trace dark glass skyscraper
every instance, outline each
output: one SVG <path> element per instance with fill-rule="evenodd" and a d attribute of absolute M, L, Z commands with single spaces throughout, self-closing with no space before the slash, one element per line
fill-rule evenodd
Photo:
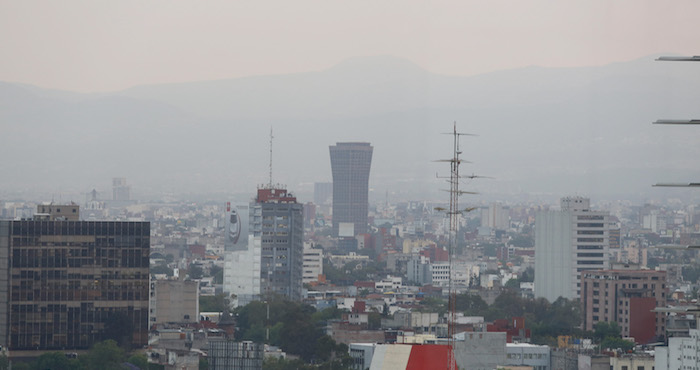
<path fill-rule="evenodd" d="M 0 303 L 0 344 L 10 350 L 10 356 L 34 356 L 31 351 L 77 350 L 90 348 L 94 343 L 113 337 L 115 328 L 126 327 L 123 339 L 139 348 L 147 343 L 148 336 L 150 224 L 145 222 L 87 221 L 51 221 L 44 219 L 0 221 Z"/>
<path fill-rule="evenodd" d="M 338 143 L 334 146 L 330 146 L 330 153 L 333 182 L 333 232 L 337 237 L 340 223 L 354 223 L 354 235 L 368 232 L 368 184 L 373 148 L 369 143 L 350 142 L 348 143 Z"/>

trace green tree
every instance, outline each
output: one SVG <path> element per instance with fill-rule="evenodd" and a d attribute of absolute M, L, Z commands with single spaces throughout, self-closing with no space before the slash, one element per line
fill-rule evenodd
<path fill-rule="evenodd" d="M 512 278 L 508 280 L 505 285 L 505 288 L 513 290 L 519 291 L 520 287 L 520 283 L 518 279 Z"/>
<path fill-rule="evenodd" d="M 373 330 L 377 330 L 381 328 L 381 320 L 382 316 L 380 313 L 372 311 L 374 312 L 368 312 L 368 329 Z"/>
<path fill-rule="evenodd" d="M 316 342 L 315 349 L 315 358 L 322 361 L 326 361 L 330 360 L 332 355 L 334 352 L 336 347 L 336 343 L 331 337 L 327 335 L 323 335 L 318 338 Z"/>
<path fill-rule="evenodd" d="M 534 280 L 534 268 L 532 267 L 527 267 L 520 276 L 519 279 L 520 282 L 533 282 Z"/>
<path fill-rule="evenodd" d="M 456 296 L 455 308 L 458 311 L 464 312 L 465 315 L 470 316 L 482 316 L 488 308 L 488 305 L 479 295 L 466 293 L 464 294 L 460 294 Z"/>
<path fill-rule="evenodd" d="M 203 269 L 199 266 L 195 264 L 190 264 L 188 273 L 190 278 L 193 279 L 201 279 L 203 276 Z"/>
<path fill-rule="evenodd" d="M 635 346 L 634 342 L 626 340 L 620 338 L 608 337 L 601 342 L 600 347 L 604 349 L 620 349 L 626 352 L 632 350 Z"/>
<path fill-rule="evenodd" d="M 148 360 L 146 354 L 142 354 L 138 353 L 140 354 L 134 354 L 130 356 L 127 360 L 127 362 L 134 365 L 139 367 L 142 370 L 148 370 L 149 368 Z"/>
<path fill-rule="evenodd" d="M 200 312 L 222 312 L 228 308 L 228 302 L 226 294 L 218 294 L 214 296 L 200 296 L 199 301 L 200 308 Z"/>
<path fill-rule="evenodd" d="M 214 279 L 214 283 L 217 284 L 223 284 L 223 268 L 215 265 L 210 269 L 210 274 Z"/>
<path fill-rule="evenodd" d="M 60 352 L 47 352 L 38 357 L 32 364 L 32 368 L 38 370 L 48 369 L 55 370 L 68 370 L 75 369 L 71 365 L 68 359 L 64 353 Z"/>
<path fill-rule="evenodd" d="M 310 317 L 314 309 L 309 306 L 296 305 L 288 308 L 282 319 L 284 324 L 281 330 L 281 348 L 286 351 L 298 355 L 306 361 L 310 361 L 315 356 L 316 352 L 314 347 L 319 337 L 323 334 L 322 330 L 315 325 Z"/>
<path fill-rule="evenodd" d="M 692 283 L 696 283 L 700 277 L 700 267 L 692 266 L 685 266 L 682 268 L 682 272 L 683 280 Z"/>
<path fill-rule="evenodd" d="M 594 328 L 594 332 L 593 336 L 597 343 L 601 343 L 607 338 L 620 338 L 621 334 L 621 329 L 617 322 L 604 322 L 602 321 L 595 324 Z"/>
<path fill-rule="evenodd" d="M 298 359 L 293 359 L 275 358 L 269 357 L 271 358 L 265 358 L 263 362 L 263 370 L 310 370 L 313 368 L 309 365 L 305 364 L 302 360 Z"/>
<path fill-rule="evenodd" d="M 336 319 L 340 319 L 343 313 L 348 311 L 337 308 L 337 306 L 333 306 L 320 311 L 318 311 L 312 314 L 312 318 L 315 323 L 319 324 L 327 322 L 329 320 Z"/>
<path fill-rule="evenodd" d="M 444 299 L 429 297 L 425 297 L 420 302 L 420 306 L 419 311 L 424 312 L 436 312 L 441 315 L 447 312 L 447 303 Z"/>
<path fill-rule="evenodd" d="M 118 346 L 116 341 L 112 340 L 105 340 L 94 345 L 86 355 L 80 357 L 81 361 L 87 369 L 122 370 L 122 364 L 125 360 L 125 351 Z"/>
<path fill-rule="evenodd" d="M 14 364 L 13 362 L 12 369 L 15 370 L 32 370 L 32 368 L 30 364 L 26 362 L 15 362 Z"/>
<path fill-rule="evenodd" d="M 0 370 L 8 370 L 9 368 L 9 360 L 7 356 L 3 354 L 0 354 Z"/>

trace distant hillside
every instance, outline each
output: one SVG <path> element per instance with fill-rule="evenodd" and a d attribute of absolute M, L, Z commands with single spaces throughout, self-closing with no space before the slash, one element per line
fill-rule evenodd
<path fill-rule="evenodd" d="M 252 192 L 255 184 L 267 181 L 269 128 L 274 127 L 274 179 L 301 193 L 310 191 L 313 182 L 331 180 L 327 146 L 339 141 L 370 141 L 375 149 L 370 183 L 378 195 L 388 190 L 408 197 L 439 196 L 435 173 L 447 170 L 430 160 L 450 156 L 449 138 L 439 134 L 450 130 L 454 120 L 462 130 L 480 135 L 463 139 L 464 158 L 476 162 L 462 171 L 491 175 L 497 179 L 464 184 L 486 193 L 511 193 L 656 194 L 649 184 L 659 181 L 687 181 L 700 179 L 700 127 L 661 127 L 650 124 L 657 118 L 700 118 L 700 64 L 656 62 L 652 56 L 629 62 L 589 68 L 524 68 L 468 77 L 443 76 L 430 73 L 408 61 L 390 57 L 355 58 L 324 71 L 288 75 L 262 76 L 226 80 L 143 86 L 109 94 L 79 94 L 0 82 L 1 156 L 12 159 L 0 163 L 1 188 L 33 187 L 89 189 L 107 184 L 112 176 L 126 176 L 135 188 L 146 192 L 173 191 L 205 192 L 210 191 Z"/>

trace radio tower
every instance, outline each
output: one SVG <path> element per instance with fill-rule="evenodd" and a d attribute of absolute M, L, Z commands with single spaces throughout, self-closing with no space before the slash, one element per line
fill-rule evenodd
<path fill-rule="evenodd" d="M 269 189 L 273 188 L 272 167 L 272 156 L 273 152 L 272 151 L 273 135 L 272 126 L 270 129 L 269 154 Z"/>
<path fill-rule="evenodd" d="M 435 210 L 446 212 L 449 216 L 449 265 L 450 267 L 448 285 L 449 294 L 448 307 L 448 337 L 449 349 L 447 369 L 451 370 L 455 370 L 456 366 L 455 352 L 456 292 L 455 284 L 453 280 L 453 276 L 455 269 L 458 230 L 459 224 L 459 215 L 476 209 L 472 207 L 461 210 L 459 208 L 459 196 L 463 194 L 477 194 L 473 192 L 463 191 L 459 191 L 459 182 L 460 178 L 459 169 L 460 164 L 463 162 L 460 158 L 461 152 L 459 146 L 459 136 L 475 136 L 475 135 L 457 132 L 455 121 L 452 133 L 445 133 L 453 136 L 453 155 L 451 159 L 438 160 L 438 162 L 450 162 L 450 177 L 437 177 L 446 179 L 450 185 L 449 190 L 445 189 L 450 195 L 450 201 L 448 210 L 439 207 Z M 464 176 L 469 178 L 482 177 L 473 175 L 471 176 Z"/>

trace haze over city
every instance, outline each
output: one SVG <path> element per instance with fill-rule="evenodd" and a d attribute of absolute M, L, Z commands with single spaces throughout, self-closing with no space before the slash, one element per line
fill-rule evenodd
<path fill-rule="evenodd" d="M 0 267 L 0 370 L 60 369 L 305 370 L 487 369 L 662 370 L 696 368 L 700 354 L 700 257 L 700 129 L 700 62 L 697 26 L 700 2 L 636 0 L 404 1 L 232 1 L 228 0 L 0 1 Z"/>
<path fill-rule="evenodd" d="M 435 173 L 442 169 L 429 161 L 449 155 L 442 149 L 449 139 L 441 135 L 456 121 L 460 130 L 481 135 L 463 142 L 466 158 L 476 163 L 464 170 L 496 178 L 471 185 L 489 197 L 576 193 L 615 197 L 625 193 L 638 199 L 675 194 L 648 186 L 661 180 L 684 181 L 699 177 L 697 133 L 677 128 L 661 129 L 650 124 L 653 120 L 698 115 L 698 72 L 688 65 L 653 62 L 660 53 L 694 54 L 693 22 L 688 19 L 699 4 L 684 1 L 671 5 L 648 1 L 550 3 L 542 1 L 512 2 L 356 2 L 341 4 L 314 2 L 247 4 L 223 1 L 200 4 L 185 2 L 56 3 L 3 1 L 0 23 L 4 57 L 0 62 L 3 132 L 0 149 L 7 161 L 0 165 L 2 190 L 12 196 L 28 191 L 71 200 L 95 188 L 107 191 L 111 176 L 128 176 L 136 194 L 153 197 L 161 193 L 246 193 L 268 179 L 268 130 L 274 128 L 273 178 L 301 194 L 310 194 L 312 182 L 331 180 L 327 147 L 338 141 L 371 141 L 376 149 L 370 183 L 373 199 L 383 199 L 387 190 L 401 199 L 440 197 Z"/>

